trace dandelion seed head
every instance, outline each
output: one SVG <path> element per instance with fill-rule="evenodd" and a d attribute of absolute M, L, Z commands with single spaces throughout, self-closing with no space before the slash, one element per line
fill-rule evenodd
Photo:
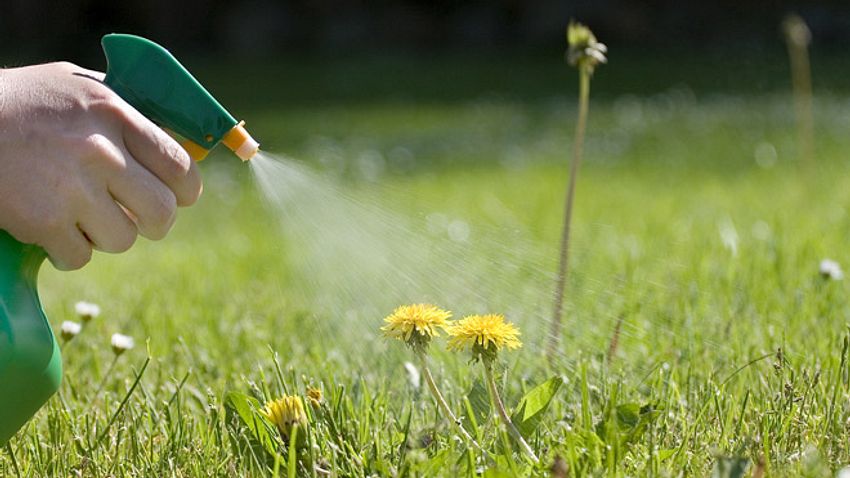
<path fill-rule="evenodd" d="M 117 355 L 120 355 L 129 350 L 133 349 L 135 345 L 134 339 L 132 337 L 118 333 L 114 333 L 111 338 L 111 344 L 113 352 Z"/>
<path fill-rule="evenodd" d="M 825 259 L 820 262 L 819 271 L 820 275 L 826 279 L 835 280 L 843 280 L 843 272 L 839 264 L 831 259 Z"/>
<path fill-rule="evenodd" d="M 64 321 L 61 325 L 60 330 L 60 334 L 62 339 L 67 342 L 74 338 L 74 337 L 80 333 L 82 329 L 82 325 L 76 322 L 70 321 Z"/>
<path fill-rule="evenodd" d="M 88 323 L 91 319 L 96 318 L 100 315 L 101 311 L 100 307 L 96 304 L 84 301 L 80 301 L 75 304 L 75 311 L 76 313 L 84 323 Z"/>

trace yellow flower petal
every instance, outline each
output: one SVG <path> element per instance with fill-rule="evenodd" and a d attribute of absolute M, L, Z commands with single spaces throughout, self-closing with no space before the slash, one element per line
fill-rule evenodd
<path fill-rule="evenodd" d="M 381 329 L 384 336 L 409 342 L 415 332 L 421 338 L 429 339 L 439 335 L 439 328 L 446 329 L 450 326 L 448 320 L 451 316 L 450 312 L 428 304 L 414 304 L 397 307 L 395 311 L 384 319 L 385 324 Z"/>
<path fill-rule="evenodd" d="M 488 314 L 486 315 L 474 315 L 466 317 L 452 325 L 447 331 L 450 336 L 448 346 L 449 350 L 461 350 L 473 347 L 476 343 L 486 350 L 492 346 L 496 352 L 503 348 L 516 349 L 522 345 L 519 339 L 520 332 L 512 323 L 506 322 L 503 316 L 499 314 Z"/>

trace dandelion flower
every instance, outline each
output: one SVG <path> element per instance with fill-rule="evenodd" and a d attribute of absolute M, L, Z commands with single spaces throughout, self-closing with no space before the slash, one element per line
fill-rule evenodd
<path fill-rule="evenodd" d="M 822 277 L 826 279 L 837 280 L 843 280 L 843 272 L 839 264 L 831 259 L 825 259 L 820 262 L 819 271 Z"/>
<path fill-rule="evenodd" d="M 489 314 L 485 315 L 474 315 L 466 317 L 453 325 L 448 330 L 449 338 L 448 349 L 453 350 L 463 350 L 470 347 L 475 358 L 483 356 L 487 358 L 494 358 L 496 353 L 503 348 L 516 349 L 522 345 L 519 339 L 520 331 L 511 323 L 505 321 L 504 316 L 497 314 Z"/>
<path fill-rule="evenodd" d="M 101 311 L 99 306 L 96 304 L 83 301 L 75 303 L 75 309 L 76 313 L 83 322 L 87 323 L 94 318 L 97 318 L 100 314 Z"/>
<path fill-rule="evenodd" d="M 284 395 L 284 396 L 276 400 L 266 403 L 261 413 L 276 426 L 281 435 L 285 440 L 289 440 L 294 426 L 304 427 L 307 423 L 307 419 L 301 398 L 297 396 Z"/>
<path fill-rule="evenodd" d="M 81 332 L 82 328 L 81 324 L 71 321 L 64 321 L 61 325 L 60 330 L 60 334 L 62 339 L 66 342 L 72 339 Z"/>
<path fill-rule="evenodd" d="M 123 354 L 124 352 L 132 349 L 135 345 L 134 339 L 132 337 L 118 333 L 112 335 L 111 340 L 112 349 L 116 356 Z"/>
<path fill-rule="evenodd" d="M 480 447 L 464 428 L 447 404 L 431 374 L 427 364 L 427 348 L 432 338 L 439 335 L 439 329 L 448 330 L 451 325 L 448 320 L 451 316 L 451 312 L 426 304 L 415 304 L 397 307 L 391 315 L 384 319 L 385 324 L 381 329 L 386 337 L 394 338 L 403 341 L 411 347 L 420 363 L 426 382 L 431 393 L 434 397 L 440 410 L 454 425 L 467 442 L 480 449 Z M 419 387 L 420 373 L 413 364 L 405 361 L 404 366 L 408 373 L 409 378 L 415 389 Z"/>
<path fill-rule="evenodd" d="M 319 406 L 323 399 L 323 393 L 321 389 L 308 386 L 307 389 L 307 397 L 310 404 L 312 406 L 315 408 Z"/>
<path fill-rule="evenodd" d="M 451 312 L 444 310 L 432 305 L 424 304 L 415 304 L 397 307 L 391 315 L 384 319 L 385 324 L 381 329 L 386 337 L 396 338 L 405 342 L 412 346 L 419 345 L 426 345 L 432 337 L 439 335 L 439 328 L 446 329 L 450 326 L 448 320 L 451 316 Z"/>
<path fill-rule="evenodd" d="M 506 322 L 502 314 L 487 314 L 468 316 L 452 325 L 448 330 L 450 337 L 448 347 L 455 350 L 471 349 L 473 356 L 473 361 L 480 361 L 484 370 L 485 381 L 491 401 L 509 432 L 522 449 L 535 463 L 539 462 L 537 456 L 522 436 L 509 416 L 499 393 L 493 373 L 493 365 L 498 352 L 503 348 L 515 349 L 521 346 L 519 338 L 520 332 L 512 323 Z"/>

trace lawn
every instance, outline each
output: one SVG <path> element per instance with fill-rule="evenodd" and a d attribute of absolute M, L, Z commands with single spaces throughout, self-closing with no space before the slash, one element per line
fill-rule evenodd
<path fill-rule="evenodd" d="M 65 379 L 60 392 L 16 438 L 0 457 L 0 476 L 322 476 L 325 469 L 337 476 L 549 476 L 552 462 L 564 460 L 572 476 L 701 476 L 735 466 L 776 476 L 827 476 L 850 463 L 850 369 L 848 365 L 848 283 L 821 278 L 818 264 L 826 257 L 850 268 L 850 97 L 831 73 L 846 70 L 834 59 L 815 63 L 817 161 L 801 166 L 796 153 L 793 109 L 781 55 L 720 69 L 716 60 L 682 59 L 664 73 L 662 60 L 612 59 L 596 73 L 583 171 L 579 181 L 565 324 L 560 353 L 551 365 L 544 356 L 575 108 L 575 73 L 562 63 L 538 58 L 344 61 L 327 65 L 305 61 L 253 67 L 258 78 L 236 78 L 219 69 L 199 64 L 196 74 L 247 124 L 270 152 L 289 155 L 294 176 L 270 181 L 286 195 L 280 208 L 260 195 L 250 170 L 222 150 L 203 163 L 206 192 L 197 206 L 183 211 L 170 237 L 158 243 L 143 240 L 122 256 L 99 254 L 84 270 L 66 274 L 44 267 L 39 288 L 52 325 L 75 319 L 74 303 L 83 299 L 99 304 L 104 312 L 63 348 Z M 434 302 L 461 316 L 489 312 L 503 313 L 522 330 L 523 348 L 500 353 L 497 376 L 509 409 L 532 387 L 554 376 L 564 381 L 529 441 L 542 463 L 533 466 L 513 447 L 481 397 L 481 368 L 436 341 L 431 348 L 431 368 L 448 401 L 485 450 L 469 450 L 403 365 L 416 360 L 403 344 L 380 337 L 381 321 L 397 304 Z M 310 410 L 307 446 L 296 456 L 281 447 L 277 464 L 227 404 L 239 393 L 264 401 L 286 393 L 304 395 L 307 385 L 324 390 L 323 404 Z M 117 331 L 135 337 L 137 347 L 114 360 L 108 338 Z"/>

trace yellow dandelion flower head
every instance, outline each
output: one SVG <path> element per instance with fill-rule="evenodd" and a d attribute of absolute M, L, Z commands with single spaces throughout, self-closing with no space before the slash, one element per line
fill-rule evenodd
<path fill-rule="evenodd" d="M 384 320 L 385 324 L 381 329 L 385 337 L 396 338 L 411 344 L 415 341 L 421 340 L 426 342 L 435 336 L 439 336 L 439 329 L 448 329 L 449 325 L 448 319 L 452 316 L 450 312 L 429 304 L 413 304 L 398 307 L 388 316 Z"/>
<path fill-rule="evenodd" d="M 289 438 L 293 427 L 297 425 L 303 427 L 306 423 L 307 418 L 301 398 L 297 396 L 284 395 L 283 397 L 266 403 L 261 413 L 274 424 L 285 439 Z"/>
<path fill-rule="evenodd" d="M 516 349 L 522 345 L 519 339 L 520 332 L 514 324 L 506 321 L 503 315 L 499 314 L 471 315 L 457 322 L 448 329 L 449 338 L 448 349 L 453 350 L 462 350 L 468 348 L 472 349 L 474 354 L 479 355 L 486 353 L 493 354 L 503 348 Z"/>

